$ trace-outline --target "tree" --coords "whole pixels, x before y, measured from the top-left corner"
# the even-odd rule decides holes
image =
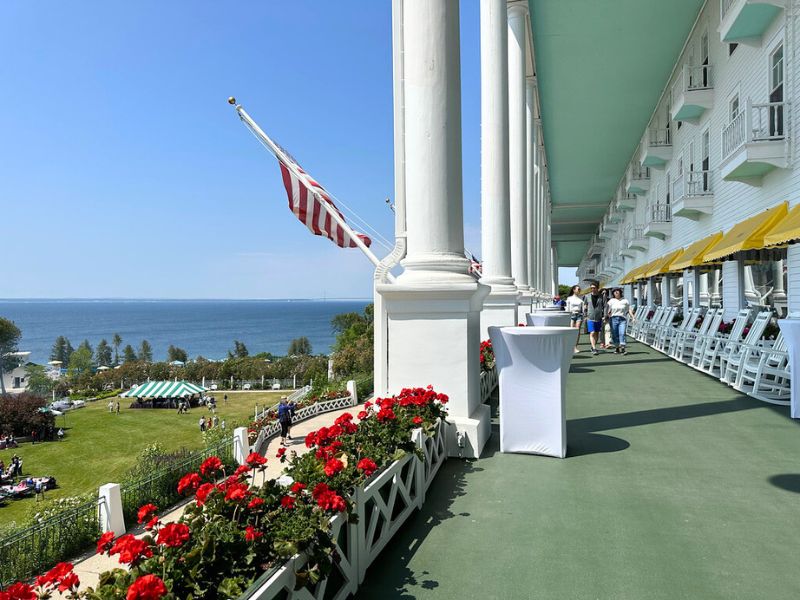
[[[346,313],[335,316],[332,320],[332,326],[337,335],[332,356],[334,371],[340,375],[351,376],[360,373],[371,373],[373,369],[374,343],[374,306],[369,303],[362,314],[356,313]]]
[[[143,340],[141,343],[138,355],[138,360],[145,362],[152,362],[153,358],[153,354],[151,345],[147,340]]]
[[[29,364],[26,366],[27,384],[27,391],[34,395],[43,396],[48,396],[54,387],[55,382],[47,374],[45,367],[34,364]]]
[[[96,362],[98,366],[104,366],[109,367],[112,363],[112,353],[111,348],[106,340],[102,339],[98,344],[95,354],[96,358]]]
[[[68,368],[68,374],[71,378],[91,370],[93,365],[92,360],[92,353],[90,349],[83,344],[71,355]]]
[[[168,362],[178,361],[186,363],[188,359],[187,352],[181,348],[170,345],[167,353],[168,359],[167,357]]]
[[[301,356],[307,356],[311,354],[312,350],[311,344],[307,337],[304,336],[294,339],[290,344],[287,355],[292,356],[296,355]]]
[[[122,343],[122,337],[117,333],[115,333],[112,338],[112,342],[114,349],[114,364],[117,365],[119,364],[119,348]]]
[[[137,361],[137,356],[134,350],[130,344],[127,344],[123,350],[123,363],[128,363]]]
[[[20,330],[13,321],[0,317],[0,395],[5,395],[6,392],[3,380],[3,372],[12,370],[18,366],[19,362],[15,357],[7,355],[18,351],[18,344],[22,334]]]
[[[229,358],[233,358],[234,357],[239,358],[243,358],[249,356],[249,352],[245,344],[237,340],[234,340],[234,349],[233,353],[228,352]]]
[[[51,351],[50,358],[51,361],[60,361],[63,367],[67,365],[74,350],[69,340],[63,336],[59,336],[56,340]]]
[[[92,355],[94,354],[93,348],[87,339],[84,339],[79,346],[78,349],[84,349],[88,350],[89,354]]]
[[[22,436],[29,435],[33,430],[42,431],[54,425],[54,415],[49,412],[40,412],[39,409],[45,407],[46,401],[42,398],[26,392],[12,396],[0,396],[0,431],[12,433],[16,436]]]

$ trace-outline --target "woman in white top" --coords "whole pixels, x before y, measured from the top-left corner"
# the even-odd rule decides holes
[[[625,337],[628,315],[632,321],[635,320],[633,312],[629,302],[623,298],[621,287],[613,289],[613,298],[609,299],[607,306],[608,314],[610,320],[613,345],[616,346],[615,353],[627,354],[626,347]]]
[[[580,329],[584,314],[584,301],[579,297],[580,289],[580,285],[573,285],[566,300],[565,309],[570,315],[570,326],[574,328],[578,329],[578,339],[577,337],[574,353],[578,353],[579,351],[577,344],[580,337]]]

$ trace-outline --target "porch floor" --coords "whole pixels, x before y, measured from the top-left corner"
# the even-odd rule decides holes
[[[643,345],[634,343],[625,357],[609,353],[594,357],[585,351],[575,357],[568,380],[568,459],[500,453],[496,418],[492,438],[479,461],[448,460],[433,483],[425,507],[413,516],[372,566],[358,598],[505,599],[710,599],[799,598],[798,542],[800,538],[800,427],[788,417],[788,407],[773,407],[750,398]]]

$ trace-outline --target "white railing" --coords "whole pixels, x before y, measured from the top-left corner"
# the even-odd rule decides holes
[[[649,207],[650,219],[651,223],[664,223],[671,222],[671,208],[669,204],[659,203],[658,204],[654,204]]]
[[[672,196],[673,202],[677,202],[686,197],[708,196],[712,194],[711,183],[712,180],[710,171],[690,171],[679,176],[672,182]]]
[[[631,166],[630,175],[631,180],[650,180],[650,168],[642,165],[637,162],[633,162]]]
[[[730,8],[737,0],[720,0],[720,22],[723,21]]]
[[[773,102],[753,104],[748,97],[744,111],[740,111],[728,125],[722,130],[722,156],[723,160],[727,159],[745,143],[763,141],[779,140],[784,139],[786,130],[784,102]]]
[[[491,370],[485,371],[481,371],[480,376],[480,387],[481,403],[487,403],[498,384],[498,378],[496,368],[492,368]],[[594,269],[586,269],[586,274],[594,275]]]
[[[711,65],[692,65],[684,64],[678,77],[672,89],[673,98],[677,98],[681,94],[688,91],[707,89],[713,88],[713,84],[712,75],[713,71]]]
[[[630,237],[631,240],[644,239],[644,226],[635,225],[631,228],[631,232]]]
[[[301,571],[307,560],[303,554],[297,555],[276,569],[266,573],[241,596],[240,600],[271,600],[275,598],[290,600],[320,600],[324,598],[343,600],[355,594],[366,575],[367,570],[412,513],[424,505],[428,489],[447,457],[444,423],[438,422],[434,436],[428,438],[420,429],[412,432],[412,439],[423,458],[418,458],[417,454],[409,453],[376,475],[363,486],[356,488],[352,497],[358,523],[351,523],[344,513],[337,515],[330,520],[331,533],[339,558],[333,565],[334,572],[313,586],[297,588],[297,572]]]
[[[671,133],[669,128],[660,129],[652,128],[648,130],[648,142],[650,146],[671,146]]]
[[[288,402],[298,402],[304,398],[312,389],[310,385],[307,385],[302,388],[296,390],[288,396]],[[259,411],[258,406],[255,407],[254,420],[257,421],[266,416],[271,411],[277,411],[279,403],[266,407]]]

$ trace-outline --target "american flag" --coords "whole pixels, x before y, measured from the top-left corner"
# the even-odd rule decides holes
[[[482,275],[482,264],[472,253],[468,253],[470,261],[470,265],[469,272],[479,279]]]
[[[344,216],[337,208],[324,188],[304,171],[282,148],[277,147],[285,157],[277,156],[282,175],[283,182],[287,193],[289,208],[300,221],[315,235],[325,236],[340,247],[347,248],[359,247],[352,236],[357,236],[368,248],[371,244],[371,239],[367,236],[353,231],[348,227],[342,227],[331,213],[335,212],[342,222],[345,222]]]

